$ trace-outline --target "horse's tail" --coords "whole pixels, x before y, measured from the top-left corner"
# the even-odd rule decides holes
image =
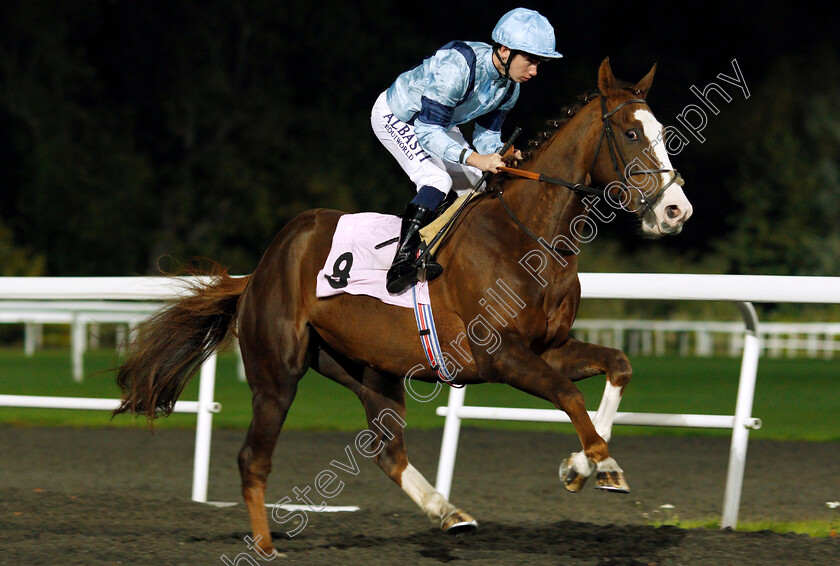
[[[195,372],[216,349],[227,344],[235,331],[234,324],[239,298],[245,290],[250,277],[232,277],[222,270],[205,283],[191,283],[188,288],[192,293],[163,309],[150,319],[141,324],[124,364],[118,369],[117,382],[123,393],[122,402],[113,415],[129,412],[145,415],[149,420],[172,413],[176,401]]]

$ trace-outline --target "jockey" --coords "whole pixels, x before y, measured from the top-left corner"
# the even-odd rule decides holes
[[[417,186],[417,195],[407,206],[402,218],[401,234],[393,264],[387,274],[387,290],[391,293],[402,292],[418,279],[415,263],[420,242],[419,230],[432,220],[434,213],[455,184],[457,190],[465,190],[479,180],[482,171],[495,173],[504,163],[497,151],[502,147],[501,126],[507,113],[518,100],[520,84],[536,76],[539,62],[562,57],[555,49],[555,32],[547,19],[535,11],[517,7],[499,20],[492,33],[493,46],[480,42],[453,41],[445,45],[415,68],[401,74],[389,88],[379,96],[372,110],[371,123],[375,134]],[[457,126],[475,119],[472,150]],[[431,263],[426,267],[426,280],[432,280],[444,271],[439,264]]]

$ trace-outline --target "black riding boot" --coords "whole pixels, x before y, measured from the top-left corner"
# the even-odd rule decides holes
[[[433,211],[421,205],[414,203],[409,203],[402,217],[402,222],[400,238],[394,260],[387,274],[386,288],[388,292],[394,294],[402,292],[418,279],[418,270],[416,266],[417,252],[420,245],[419,230],[431,220]]]

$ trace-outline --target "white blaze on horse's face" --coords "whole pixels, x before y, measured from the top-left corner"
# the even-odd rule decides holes
[[[692,216],[693,208],[678,184],[672,183],[658,201],[653,208],[642,220],[642,231],[646,236],[657,238],[666,235],[672,235],[680,233],[684,223]],[[651,154],[658,163],[651,163],[652,168],[670,170],[659,174],[660,182],[658,186],[662,187],[668,184],[673,174],[671,165],[663,137],[663,127],[648,109],[636,109],[633,116],[641,122],[645,136],[649,145],[649,160]]]

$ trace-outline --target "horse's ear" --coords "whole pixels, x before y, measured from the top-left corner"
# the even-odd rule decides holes
[[[656,70],[657,64],[655,63],[652,67],[648,74],[642,79],[634,86],[634,90],[644,99],[647,95],[647,94],[651,87],[654,75]]]
[[[598,86],[602,95],[607,96],[616,90],[617,86],[617,82],[612,72],[609,61],[607,56],[602,63],[599,69],[598,78]]]

